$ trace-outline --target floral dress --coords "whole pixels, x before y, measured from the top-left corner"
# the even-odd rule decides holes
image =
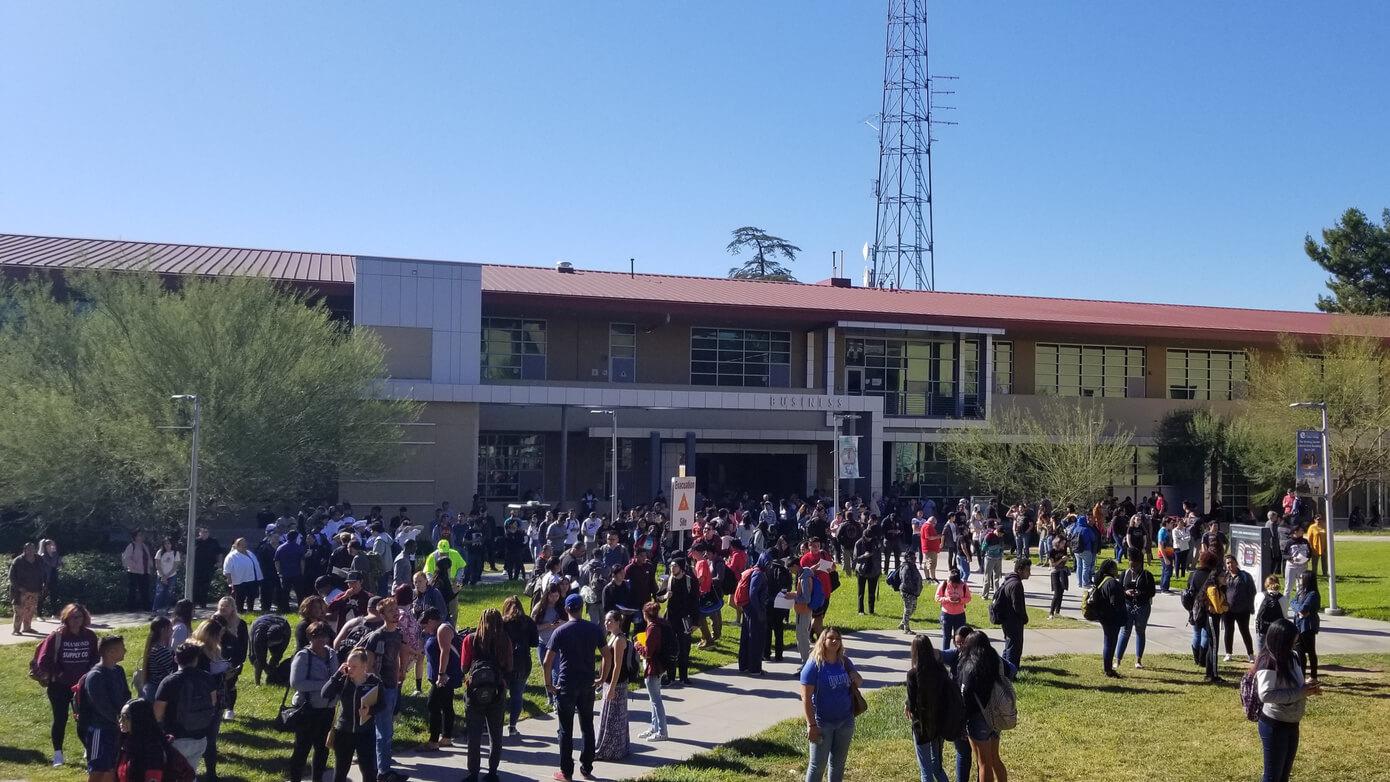
[[[612,670],[610,666],[623,666],[623,658],[617,654],[616,643],[621,638],[627,647],[632,643],[622,634],[612,636],[608,644],[610,652],[603,668],[603,697],[596,748],[596,757],[601,760],[616,761],[625,758],[629,753],[628,702],[628,683],[625,677],[620,677],[616,695],[610,700]]]

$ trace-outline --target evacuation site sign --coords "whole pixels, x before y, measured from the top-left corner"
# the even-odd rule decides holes
[[[1295,483],[1299,490],[1318,496],[1324,492],[1323,438],[1323,432],[1316,430],[1298,430],[1296,442],[1296,468]]]
[[[688,531],[693,529],[695,510],[696,479],[692,477],[673,477],[671,481],[671,516],[670,531]]]

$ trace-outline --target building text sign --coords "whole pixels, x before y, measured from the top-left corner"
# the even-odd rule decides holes
[[[849,398],[842,396],[832,396],[813,394],[776,394],[768,396],[768,408],[772,410],[840,411],[849,410]]]

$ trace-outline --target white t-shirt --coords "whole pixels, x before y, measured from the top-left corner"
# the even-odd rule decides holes
[[[566,532],[565,545],[570,548],[578,541],[578,537],[581,527],[580,520],[572,518],[567,518],[564,523],[564,528]]]
[[[601,526],[602,522],[596,517],[589,517],[583,523],[583,531],[586,543],[594,543],[597,533]]]

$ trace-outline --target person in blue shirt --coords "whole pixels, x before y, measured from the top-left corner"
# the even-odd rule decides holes
[[[580,758],[580,772],[591,779],[595,754],[594,709],[595,656],[605,642],[604,630],[597,625],[583,619],[584,602],[581,596],[574,592],[563,601],[568,621],[555,630],[549,639],[543,664],[543,677],[548,691],[556,700],[557,724],[561,772],[555,777],[562,782],[572,782],[574,769],[573,750],[573,724],[577,714],[583,743]]]
[[[1320,628],[1320,597],[1316,575],[1310,572],[1304,572],[1300,578],[1296,593],[1291,605],[1295,618],[1294,622],[1298,633],[1296,648],[1300,658],[1300,666],[1307,677],[1309,683],[1316,685],[1318,678],[1318,658],[1316,650],[1316,638]]]
[[[309,595],[302,592],[302,564],[304,549],[298,534],[291,532],[275,550],[274,560],[279,579],[277,594],[277,606],[281,613],[289,613],[291,589],[295,594],[295,598],[300,601]]]
[[[805,782],[821,782],[829,768],[829,782],[842,782],[849,750],[855,727],[851,689],[862,684],[862,677],[855,670],[844,649],[841,634],[836,628],[827,627],[822,632],[801,672],[802,698],[807,727],[810,754]]]

